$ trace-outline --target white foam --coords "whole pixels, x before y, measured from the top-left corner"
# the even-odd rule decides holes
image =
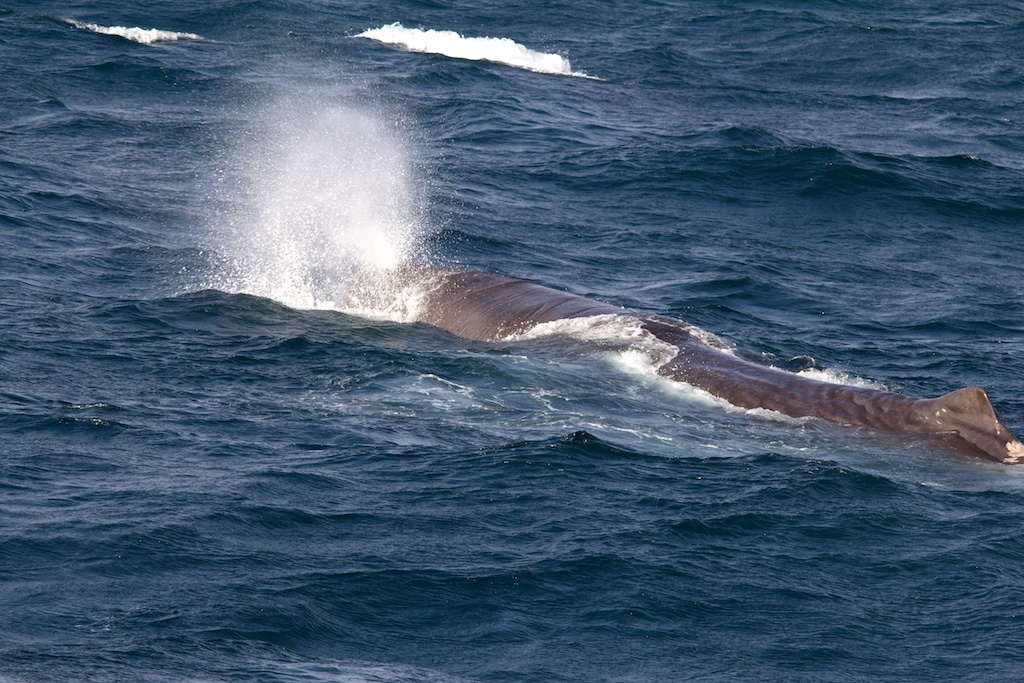
[[[794,373],[800,376],[819,381],[834,384],[886,391],[886,387],[878,383],[835,370],[829,369],[822,370],[811,368]]]
[[[558,335],[569,337],[583,341],[612,342],[628,340],[648,339],[654,337],[647,330],[643,329],[641,321],[633,315],[625,314],[603,314],[599,315],[559,319],[537,324],[522,332],[508,335],[505,340],[514,342]]]
[[[88,30],[101,34],[117,36],[142,44],[150,44],[187,39],[188,40],[202,40],[202,37],[194,33],[178,32],[155,29],[144,29],[139,27],[107,26],[67,19],[67,23],[79,29]]]
[[[412,323],[420,320],[420,307],[428,287],[409,275],[403,269],[367,268],[344,286],[330,306],[335,309],[348,314],[371,319],[405,323]]]
[[[656,376],[659,368],[673,359],[678,351],[677,347],[659,339],[643,327],[643,321],[635,316],[624,314],[604,314],[600,315],[563,319],[538,324],[523,332],[508,336],[505,341],[520,341],[552,336],[562,336],[611,348],[617,360],[622,367],[645,375]]]
[[[679,326],[683,328],[692,336],[705,345],[727,355],[735,356],[736,352],[733,346],[723,339],[713,333],[693,325],[679,321]]]
[[[1006,464],[1013,464],[1018,465],[1024,463],[1024,444],[1015,440],[1007,443],[1007,457],[1002,461]]]
[[[589,78],[586,74],[573,71],[568,60],[557,54],[534,51],[508,38],[476,37],[465,37],[452,30],[426,30],[405,28],[398,22],[378,28],[367,30],[354,36],[405,47],[411,51],[443,55],[452,58],[495,62],[535,72]]]

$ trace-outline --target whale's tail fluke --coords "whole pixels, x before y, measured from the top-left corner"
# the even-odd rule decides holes
[[[954,434],[973,448],[994,459],[1009,464],[1024,464],[1024,446],[998,418],[984,388],[973,386],[954,391],[941,397],[925,402],[924,410],[927,418],[939,433],[947,432]]]

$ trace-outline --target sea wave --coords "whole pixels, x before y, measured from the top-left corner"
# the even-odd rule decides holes
[[[89,30],[101,34],[118,36],[143,44],[153,44],[159,42],[175,41],[184,39],[191,40],[202,40],[202,36],[192,33],[168,31],[157,29],[146,29],[138,27],[110,26],[104,26],[92,23],[87,23],[72,19],[65,19],[66,23],[78,29]]]
[[[569,61],[560,55],[532,50],[508,38],[478,37],[466,37],[452,30],[429,30],[406,28],[398,22],[378,28],[366,30],[354,37],[369,38],[383,43],[403,46],[411,51],[444,55],[452,58],[494,62],[535,72],[587,78],[593,78],[584,73],[573,71]]]

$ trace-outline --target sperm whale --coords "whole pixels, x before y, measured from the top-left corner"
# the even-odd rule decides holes
[[[964,449],[1005,464],[1024,464],[1024,446],[999,419],[982,387],[966,387],[931,400],[896,393],[821,381],[741,359],[707,344],[692,326],[668,317],[644,314],[528,282],[472,270],[423,267],[418,278],[426,287],[418,308],[418,320],[463,338],[498,343],[546,322],[603,315],[617,315],[634,319],[652,336],[678,349],[672,359],[659,367],[658,372],[665,377],[697,387],[738,407],[767,409],[793,417],[813,417],[843,425],[858,426],[882,432],[947,435]]]

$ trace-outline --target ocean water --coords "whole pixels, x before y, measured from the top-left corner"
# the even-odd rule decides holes
[[[40,1],[0,5],[0,682],[73,681],[455,682],[1016,680],[1024,664],[1024,470],[978,460],[934,440],[878,434],[733,407],[654,375],[648,348],[593,349],[577,337],[525,337],[502,344],[473,343],[415,322],[417,282],[387,278],[408,261],[472,267],[691,322],[745,357],[796,372],[928,397],[982,384],[1010,429],[1024,433],[1024,8],[1014,3],[751,2],[384,2],[227,0],[124,3]]]

